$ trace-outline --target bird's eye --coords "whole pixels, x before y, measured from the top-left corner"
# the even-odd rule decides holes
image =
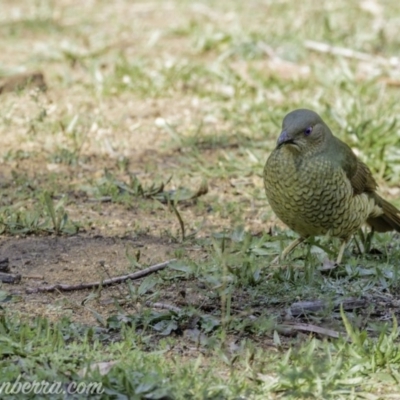
[[[312,127],[309,127],[305,129],[304,134],[305,136],[309,136],[311,133],[313,129]]]

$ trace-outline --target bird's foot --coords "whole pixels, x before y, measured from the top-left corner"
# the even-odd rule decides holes
[[[276,266],[282,261],[286,258],[287,255],[293,251],[295,247],[296,247],[306,239],[299,237],[301,238],[299,238],[295,240],[291,243],[283,250],[281,254],[274,258],[270,265],[272,266]]]
[[[318,270],[322,272],[326,271],[330,271],[333,270],[339,266],[339,264],[335,261],[331,260],[327,258],[324,258],[322,265]]]
[[[281,260],[281,256],[279,254],[278,256],[274,258],[270,264],[270,266],[277,266]]]
[[[338,256],[336,262],[337,265],[340,265],[343,257],[344,251],[346,247],[348,241],[347,240],[343,240],[343,241],[340,248]]]

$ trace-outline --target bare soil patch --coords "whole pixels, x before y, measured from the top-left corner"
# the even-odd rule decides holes
[[[33,288],[40,286],[60,283],[73,284],[96,281],[128,273],[132,271],[126,256],[127,251],[141,251],[143,263],[152,264],[171,258],[174,245],[167,241],[157,237],[147,236],[132,238],[106,237],[99,235],[78,234],[70,237],[28,237],[23,239],[7,238],[0,244],[0,250],[3,257],[8,257],[12,272],[22,274],[22,280],[20,284],[12,286],[11,292],[21,294],[20,301],[14,303],[13,308],[31,316],[39,315],[57,317],[68,315],[73,320],[93,324],[95,319],[89,308],[85,307],[82,303],[91,291],[84,290],[65,293],[44,293],[28,295],[24,293],[26,288]],[[124,285],[115,285],[114,287],[102,289],[101,300],[96,302],[96,310],[106,319],[111,313],[116,311],[113,303],[106,300],[115,297],[121,298],[126,292]]]

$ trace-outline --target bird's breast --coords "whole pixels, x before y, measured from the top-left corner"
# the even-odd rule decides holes
[[[352,231],[360,226],[367,216],[368,206],[361,202],[358,206],[359,199],[354,200],[353,191],[351,184],[344,171],[324,156],[309,156],[295,153],[283,146],[273,151],[267,161],[264,171],[264,183],[267,197],[273,210],[282,221],[303,237],[328,234],[335,236],[347,236],[347,231]],[[357,215],[351,215],[355,210]]]

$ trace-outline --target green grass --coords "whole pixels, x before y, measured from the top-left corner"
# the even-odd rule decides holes
[[[176,399],[379,399],[398,395],[400,354],[397,321],[400,315],[400,241],[397,233],[375,234],[369,253],[358,252],[364,237],[355,237],[346,250],[343,265],[332,271],[320,270],[327,257],[334,258],[340,244],[324,237],[298,247],[284,264],[273,267],[271,262],[296,235],[279,224],[266,200],[262,180],[263,165],[275,144],[284,114],[296,108],[312,108],[320,114],[335,134],[348,143],[371,169],[385,197],[399,207],[400,145],[398,86],[400,81],[399,66],[393,64],[400,51],[398,31],[399,2],[355,2],[209,1],[193,2],[186,0],[106,3],[99,0],[81,5],[66,0],[31,3],[5,1],[1,17],[0,38],[3,53],[0,74],[5,77],[24,70],[42,70],[49,88],[47,93],[27,90],[12,94],[0,94],[1,171],[0,230],[5,243],[25,243],[29,236],[57,235],[61,240],[81,232],[90,238],[103,235],[127,241],[125,252],[115,253],[114,261],[123,263],[127,272],[145,267],[151,261],[167,255],[179,259],[169,268],[112,290],[107,288],[77,294],[57,293],[30,298],[23,289],[32,283],[23,282],[18,293],[4,283],[1,288],[0,354],[1,382],[24,381],[101,382],[105,391],[99,398]],[[368,54],[370,59],[365,61],[312,51],[305,45],[308,39]],[[70,314],[69,319],[47,319],[37,311],[24,311],[24,305],[43,304]],[[295,302],[325,300],[324,309],[295,316],[290,313]],[[104,375],[94,370],[84,377],[78,372],[94,363],[116,361],[116,365]],[[300,324],[333,330],[341,337],[334,338],[292,328]],[[336,303],[352,297],[363,302],[362,307],[342,310]],[[84,263],[69,254],[64,269]],[[168,310],[153,306],[156,302],[176,307]],[[88,323],[81,322],[88,311],[92,318]],[[74,283],[79,276],[79,271],[70,273]],[[113,299],[109,309],[101,301]],[[111,229],[115,221],[122,221],[120,227]]]

